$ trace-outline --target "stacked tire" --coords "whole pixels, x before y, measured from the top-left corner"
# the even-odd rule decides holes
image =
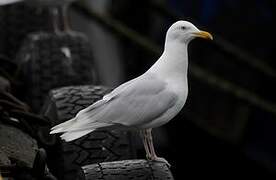
[[[72,142],[67,143],[60,140],[55,146],[48,150],[49,161],[55,160],[49,163],[51,169],[57,170],[56,175],[61,179],[72,180],[76,178],[81,167],[88,164],[97,163],[108,161],[113,161],[131,159],[136,158],[135,149],[133,144],[133,139],[135,135],[131,132],[114,130],[110,131],[96,131]],[[111,91],[111,89],[106,87],[100,86],[87,85],[83,86],[72,86],[55,89],[50,92],[42,111],[44,116],[51,120],[52,125],[55,125],[65,121],[75,116],[77,112],[103,97],[103,95]]]
[[[19,76],[24,84],[22,89],[24,100],[32,107],[35,112],[39,112],[48,93],[51,89],[71,85],[91,84],[97,82],[97,77],[94,65],[91,47],[87,39],[83,34],[75,32],[66,33],[66,32],[55,34],[43,32],[29,34],[24,41],[17,55],[16,61],[18,62],[21,70]]]

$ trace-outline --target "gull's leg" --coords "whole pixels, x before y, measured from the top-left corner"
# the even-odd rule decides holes
[[[159,157],[156,155],[153,143],[152,132],[151,134],[152,129],[148,129],[144,131],[146,131],[146,137],[148,142],[146,143],[148,143],[151,156],[151,160],[158,161],[166,163],[169,167],[171,166],[168,162],[168,161],[163,158]]]
[[[143,143],[146,153],[147,160],[148,158],[150,161],[151,155],[151,154],[149,150],[149,146],[148,146],[146,138],[146,134],[145,130],[141,130],[140,133]]]
[[[153,144],[152,134],[151,133],[152,129],[148,129],[144,131],[146,131],[146,137],[147,143],[149,146],[150,153],[152,157],[151,158],[153,161],[157,156],[155,152],[155,150]]]

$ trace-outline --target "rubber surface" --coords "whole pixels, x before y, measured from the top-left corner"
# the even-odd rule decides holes
[[[72,142],[67,143],[60,140],[55,146],[48,149],[48,158],[54,161],[49,162],[49,167],[58,178],[61,179],[72,180],[77,178],[78,172],[82,166],[94,163],[100,163],[98,162],[132,159],[136,157],[136,153],[133,144],[133,133],[125,131],[111,130],[113,131],[96,131]],[[71,118],[80,110],[88,106],[94,102],[102,98],[105,93],[110,92],[111,89],[106,87],[100,86],[87,85],[83,86],[72,86],[56,89],[51,91],[48,99],[43,109],[43,114],[51,120],[53,125],[63,122]]]
[[[73,32],[55,34],[49,33],[39,32],[30,34],[25,40],[20,49],[16,58],[21,67],[18,79],[25,84],[22,90],[22,97],[32,108],[35,112],[39,112],[48,93],[51,89],[71,85],[79,85],[95,83],[97,81],[95,68],[94,67],[92,52],[90,44],[85,36],[81,33]]]
[[[6,155],[9,158],[10,162],[22,164],[23,165],[30,168],[33,166],[34,158],[35,160],[36,149],[38,149],[38,146],[36,140],[20,129],[10,125],[6,124],[0,123],[0,151]]]
[[[83,169],[85,180],[131,180],[129,179],[136,180],[172,180],[174,179],[169,169],[165,163],[157,162],[152,162],[144,160],[124,160],[126,161],[122,161],[108,162],[95,164],[84,166]]]

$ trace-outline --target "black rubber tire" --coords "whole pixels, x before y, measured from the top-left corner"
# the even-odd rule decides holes
[[[125,160],[123,161],[105,162],[103,163],[93,164],[82,167],[85,178],[85,180],[128,180],[132,179],[135,180],[174,180],[173,176],[168,167],[165,163],[157,162],[152,162],[144,160]]]
[[[48,158],[52,161],[48,163],[50,169],[58,179],[71,180],[77,179],[78,173],[81,167],[85,165],[107,161],[111,161],[128,159],[132,159],[136,157],[136,153],[134,148],[133,141],[134,134],[126,131],[113,130],[111,131],[96,131],[72,142],[67,143],[60,140],[54,147],[47,149]],[[42,110],[44,116],[46,116],[51,120],[53,125],[63,122],[73,117],[80,110],[90,105],[94,102],[102,98],[104,95],[112,89],[101,86],[85,85],[87,86],[72,86],[56,89],[51,91],[44,107]]]
[[[0,124],[0,151],[6,155],[12,163],[20,164],[26,167],[32,168],[36,153],[36,149],[38,149],[37,141],[34,139],[29,135],[20,129],[16,127],[7,124],[1,123]]]
[[[40,32],[36,33],[30,34],[24,42],[17,56],[17,62],[20,62],[20,71],[18,79],[25,83],[22,89],[23,94],[19,95],[26,102],[31,106],[34,112],[39,112],[50,89],[71,85],[78,85],[96,83],[97,79],[93,61],[92,51],[89,40],[83,34],[75,32],[53,34]]]

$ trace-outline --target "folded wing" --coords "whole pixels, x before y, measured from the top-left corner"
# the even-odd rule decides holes
[[[106,95],[103,99],[80,111],[73,119],[52,128],[52,133],[66,132],[61,137],[66,140],[74,140],[97,129],[113,126],[138,127],[147,123],[149,123],[159,117],[174,105],[177,99],[177,95],[172,91],[166,82],[161,80],[150,74],[146,74],[124,84],[115,89],[110,93]]]

